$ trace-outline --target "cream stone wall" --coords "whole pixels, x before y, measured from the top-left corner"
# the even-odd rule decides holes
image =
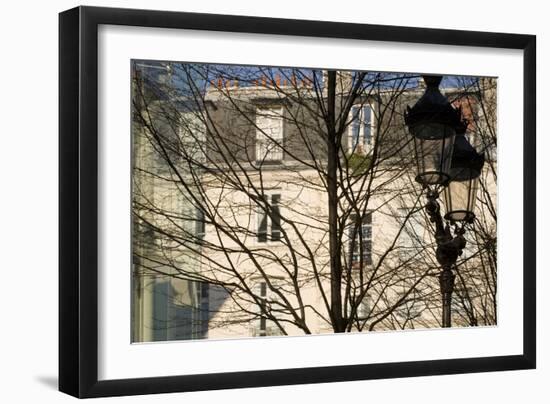
[[[243,285],[258,294],[257,287],[262,282],[268,282],[267,299],[277,300],[276,291],[283,293],[293,307],[303,307],[308,328],[313,334],[332,332],[321,290],[330,301],[327,193],[317,172],[285,161],[280,165],[247,171],[243,182],[250,181],[252,186],[247,190],[254,196],[281,194],[282,236],[280,241],[258,242],[257,237],[257,202],[251,202],[250,195],[224,183],[214,174],[204,174],[200,179],[208,184],[206,199],[213,202],[214,220],[226,229],[237,228],[232,237],[219,230],[211,223],[206,222],[204,242],[198,253],[162,238],[150,246],[135,246],[148,268],[134,275],[134,341],[156,341],[155,326],[155,288],[161,283],[167,283],[170,291],[164,298],[178,305],[199,309],[207,298],[209,310],[207,334],[199,337],[218,338],[257,337],[259,317],[258,302],[236,289],[210,286],[208,297],[199,295],[196,283],[189,281],[189,274],[193,271],[214,283]],[[378,168],[369,187],[368,211],[372,211],[372,264],[354,270],[369,286],[362,310],[366,313],[383,313],[399,301],[399,306],[386,317],[376,318],[363,329],[381,329],[438,327],[441,305],[437,275],[440,270],[434,256],[435,247],[431,227],[422,208],[425,201],[420,186],[414,182],[413,167],[404,168],[390,161]],[[135,184],[154,205],[176,217],[175,224],[164,217],[149,217],[160,227],[183,226],[192,234],[196,219],[191,197],[173,182],[143,174],[134,174]],[[154,162],[153,154],[140,132],[135,132],[134,158],[138,165]],[[496,202],[496,184],[494,178],[484,173],[484,185]],[[285,324],[284,333],[291,335],[303,335],[305,331],[293,325]],[[289,272],[297,268],[299,288],[289,285]],[[283,334],[278,327],[267,320],[267,334],[274,336]],[[166,331],[162,338],[175,340],[177,333]],[[276,256],[282,264],[276,264],[272,258],[261,258],[262,254]],[[462,319],[456,318],[453,325],[467,325]],[[475,254],[470,245],[465,251],[465,256]],[[242,89],[255,94],[259,89]],[[185,277],[177,271],[185,267]],[[242,250],[254,251],[253,257]],[[354,192],[364,192],[355,186]],[[488,209],[483,204],[477,209]],[[216,101],[212,94],[208,100]]]

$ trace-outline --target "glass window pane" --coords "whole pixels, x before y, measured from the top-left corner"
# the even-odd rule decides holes
[[[280,221],[280,209],[279,204],[281,195],[275,193],[272,197],[272,216],[271,233],[271,237],[272,241],[279,241],[281,236],[280,232],[281,228]]]
[[[363,133],[364,141],[365,145],[370,145],[372,141],[371,132],[371,116],[372,112],[370,106],[364,106],[363,109],[363,115],[362,119],[363,129]]]
[[[257,238],[258,242],[267,242],[267,215],[265,211],[262,211],[258,212],[258,229]]]

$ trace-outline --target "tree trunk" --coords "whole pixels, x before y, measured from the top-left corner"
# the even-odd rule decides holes
[[[335,97],[336,83],[336,71],[328,71],[327,76],[327,147],[328,152],[327,161],[327,180],[328,202],[329,240],[331,283],[331,313],[333,328],[334,332],[343,332],[345,327],[342,312],[342,276],[341,251],[338,234],[339,230],[338,219],[337,170],[338,148],[337,144],[336,121],[335,107],[336,103]]]

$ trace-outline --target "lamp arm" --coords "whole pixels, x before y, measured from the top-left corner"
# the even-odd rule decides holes
[[[431,222],[435,224],[435,237],[437,245],[436,258],[443,268],[447,270],[451,270],[456,261],[461,254],[466,245],[466,241],[464,237],[465,228],[457,228],[453,238],[449,225],[446,225],[441,214],[440,206],[437,200],[439,195],[437,191],[433,190],[428,190],[427,195],[428,200],[425,206],[426,210]]]
[[[451,241],[452,237],[449,227],[445,226],[441,212],[439,203],[437,199],[439,195],[436,191],[432,190],[428,190],[427,195],[427,202],[425,206],[427,212],[431,222],[435,224],[435,235],[436,241],[438,245]]]

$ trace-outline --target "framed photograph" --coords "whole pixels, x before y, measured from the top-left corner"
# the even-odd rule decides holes
[[[142,10],[79,7],[60,13],[60,260],[59,389],[78,398],[328,382],[535,368],[535,141],[535,36],[527,35]]]

